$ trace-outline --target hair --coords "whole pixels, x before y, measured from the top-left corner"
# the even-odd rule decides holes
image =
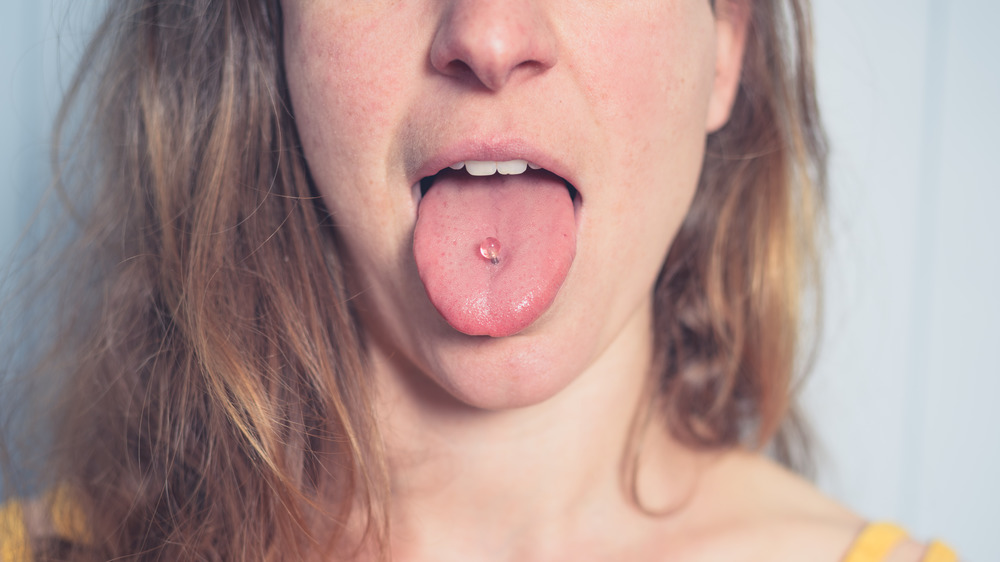
[[[309,173],[298,141],[283,70],[281,9],[277,0],[133,0],[113,3],[90,45],[60,114],[56,140],[57,186],[71,216],[82,217],[58,264],[57,334],[43,358],[23,378],[32,380],[32,432],[44,436],[43,469],[35,485],[68,493],[87,530],[79,540],[37,541],[36,554],[78,560],[130,559],[241,560],[311,559],[321,552],[349,558],[365,544],[387,544],[388,483],[358,322],[351,309],[339,244]],[[798,344],[807,286],[818,296],[816,238],[825,187],[825,146],[814,94],[807,0],[750,0],[752,14],[741,85],[729,123],[709,137],[700,185],[655,286],[655,314],[660,373],[652,401],[676,438],[692,447],[774,446],[778,457],[791,463],[795,374],[804,366]]]

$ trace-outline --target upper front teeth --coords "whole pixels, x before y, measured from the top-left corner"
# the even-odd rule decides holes
[[[500,162],[492,161],[467,161],[459,162],[450,166],[451,169],[458,170],[465,168],[470,175],[475,176],[489,176],[499,172],[502,175],[516,175],[524,173],[529,167],[534,170],[540,169],[540,167],[525,160],[516,159],[514,160]]]

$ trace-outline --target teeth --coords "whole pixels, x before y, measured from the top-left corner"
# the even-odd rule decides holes
[[[541,169],[541,167],[522,159],[499,162],[493,161],[466,161],[453,164],[448,167],[454,170],[460,170],[464,167],[469,175],[476,176],[488,176],[498,173],[502,175],[516,175],[523,174],[529,167],[533,170]]]
[[[526,170],[528,166],[528,162],[524,160],[510,160],[512,161],[501,162],[497,162],[497,171],[502,175],[516,175],[523,174]]]
[[[466,161],[465,166],[468,173],[473,176],[489,176],[495,174],[497,170],[497,162],[489,161]]]

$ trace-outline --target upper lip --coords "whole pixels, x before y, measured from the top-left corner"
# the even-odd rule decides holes
[[[557,175],[578,189],[568,165],[559,157],[522,138],[508,137],[487,140],[482,138],[459,140],[446,145],[433,152],[432,156],[422,163],[409,180],[411,185],[428,176],[432,176],[454,164],[466,161],[495,161],[500,162],[518,159],[525,160]]]

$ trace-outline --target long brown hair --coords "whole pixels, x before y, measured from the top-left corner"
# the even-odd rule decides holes
[[[675,437],[693,446],[726,446],[746,442],[759,448],[771,442],[779,459],[790,465],[808,465],[809,459],[794,456],[805,447],[803,422],[794,408],[794,374],[804,371],[813,357],[800,344],[802,329],[811,327],[813,338],[818,336],[820,281],[817,242],[826,190],[826,140],[819,118],[812,65],[811,18],[807,1],[751,0],[752,12],[739,91],[728,124],[708,138],[700,182],[691,207],[675,239],[657,283],[655,305],[657,333],[666,365],[661,380],[663,406]],[[804,316],[814,322],[804,327]]]
[[[30,377],[56,393],[36,393],[26,408],[45,413],[33,426],[47,437],[40,486],[68,490],[88,529],[77,541],[38,541],[36,552],[74,559],[309,559],[323,553],[350,558],[354,546],[387,542],[388,482],[376,426],[358,324],[352,314],[337,242],[301,154],[282,68],[282,21],[278,0],[115,1],[90,46],[64,107],[57,141],[59,182],[73,215],[84,217],[60,261],[59,334]],[[779,455],[787,452],[779,429],[789,425],[803,288],[815,275],[814,233],[823,196],[825,149],[814,97],[807,5],[804,0],[752,0],[752,21],[741,89],[729,124],[710,136],[699,191],[661,272],[656,292],[656,319],[663,369],[656,401],[678,439],[699,448],[778,443]]]

